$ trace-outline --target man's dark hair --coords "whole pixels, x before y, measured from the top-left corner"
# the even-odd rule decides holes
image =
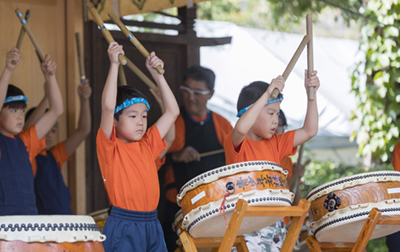
[[[215,74],[211,69],[207,68],[197,65],[192,65],[194,66],[187,68],[184,78],[184,82],[185,81],[189,78],[191,78],[197,81],[201,81],[205,83],[208,90],[214,90],[215,80]]]
[[[27,103],[24,101],[15,101],[13,102],[8,102],[3,104],[3,108],[21,109],[25,109],[27,107]],[[20,96],[20,95],[24,96],[24,95],[23,91],[19,88],[9,83],[7,91],[6,98],[14,96]]]
[[[246,86],[242,88],[241,92],[240,92],[237,104],[237,108],[238,112],[244,108],[245,108],[254,103],[263,95],[269,86],[270,84],[267,83],[262,81],[255,81]],[[282,96],[281,92],[278,96],[280,99]]]
[[[283,111],[282,112],[281,108],[278,116],[280,120],[281,118],[282,122],[282,125],[285,129],[287,126],[287,120]]]
[[[146,99],[150,104],[150,102],[145,95],[138,90],[129,86],[118,86],[117,91],[116,107],[117,106],[119,106],[128,99],[135,98],[142,98]],[[119,117],[122,113],[123,110],[120,110],[118,113],[114,114],[114,118],[118,121],[119,121]]]

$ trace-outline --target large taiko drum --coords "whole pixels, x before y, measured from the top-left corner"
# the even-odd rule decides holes
[[[338,179],[320,186],[311,191],[307,197],[311,204],[309,213],[311,222],[310,227],[311,231],[319,242],[356,242],[362,228],[372,208],[377,208],[382,211],[382,215],[400,215],[400,172],[392,171],[380,171],[360,174]],[[371,237],[373,239],[389,235],[400,230],[400,225],[377,225]]]
[[[183,218],[183,227],[188,231],[191,236],[196,238],[205,237],[223,237],[226,231],[226,225],[224,219],[225,215],[228,223],[239,198],[247,201],[250,206],[291,206],[294,196],[287,188],[287,183],[286,179],[287,173],[278,164],[267,161],[255,161],[253,162],[247,162],[237,163],[217,168],[204,173],[187,182],[181,189],[177,197],[177,202],[182,208]],[[240,235],[261,229],[274,223],[283,217],[245,217],[237,234]],[[220,210],[221,204],[226,213],[220,215]]]
[[[61,251],[95,251],[104,252],[102,243],[106,237],[100,233],[99,229],[92,217],[88,216],[60,215],[40,215],[38,216],[6,216],[0,217],[0,251],[48,252]]]

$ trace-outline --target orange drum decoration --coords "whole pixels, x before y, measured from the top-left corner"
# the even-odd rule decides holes
[[[102,243],[106,237],[100,233],[98,227],[90,216],[58,215],[39,215],[37,216],[4,216],[0,217],[0,251],[48,252],[59,251],[95,251],[104,252]]]
[[[250,206],[291,206],[294,196],[287,188],[287,183],[286,179],[287,171],[284,171],[278,164],[267,161],[252,161],[228,165],[208,171],[194,178],[185,184],[181,189],[177,197],[177,203],[182,207],[182,211],[184,218],[182,226],[188,231],[191,236],[196,238],[205,237],[223,237],[226,231],[225,216],[228,223],[236,204],[237,200],[241,198],[246,200]],[[239,230],[238,236],[240,235],[254,231],[270,225],[283,218],[282,217],[245,217]]]
[[[310,228],[316,239],[320,242],[347,242],[354,243],[357,239],[364,224],[372,208],[375,207],[382,211],[382,215],[400,215],[400,172],[392,171],[380,171],[360,174],[338,179],[318,187],[311,191],[306,198],[311,202],[310,213]],[[373,239],[389,235],[400,230],[400,226],[396,225],[379,225],[378,223],[371,237]]]

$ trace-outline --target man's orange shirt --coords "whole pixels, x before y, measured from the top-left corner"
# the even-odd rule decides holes
[[[236,151],[232,141],[232,132],[227,135],[225,139],[224,145],[226,161],[227,166],[229,164],[248,161],[265,160],[273,162],[279,164],[284,157],[295,154],[297,150],[297,147],[293,148],[293,143],[294,139],[295,131],[289,131],[285,133],[280,135],[275,134],[269,139],[263,139],[260,141],[255,141],[245,137],[240,147],[239,151]]]
[[[117,207],[134,211],[152,211],[156,209],[159,201],[159,185],[157,169],[155,161],[161,153],[166,147],[165,139],[161,139],[157,126],[153,124],[139,142],[123,143],[121,139],[116,138],[115,127],[113,129],[111,139],[107,138],[100,126],[98,132],[96,142],[98,159],[105,187],[111,204]]]
[[[393,165],[394,170],[399,171],[400,171],[400,140],[396,145],[393,151],[392,165]]]
[[[18,135],[24,143],[24,144],[29,155],[29,158],[32,165],[35,160],[36,155],[38,155],[42,150],[46,148],[46,143],[44,138],[43,138],[39,140],[37,134],[36,127],[34,124],[19,134]]]
[[[62,142],[54,146],[50,149],[50,151],[54,157],[57,163],[60,170],[62,169],[62,165],[65,164],[63,163],[69,160],[69,158],[67,155],[64,142]],[[32,162],[33,173],[35,177],[36,176],[37,170],[37,165],[36,160],[35,158]],[[42,150],[39,154],[40,155],[47,156],[47,154],[46,150]]]

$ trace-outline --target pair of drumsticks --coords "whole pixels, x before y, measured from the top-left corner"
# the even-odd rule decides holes
[[[108,14],[112,20],[121,30],[128,38],[132,43],[140,52],[146,59],[149,55],[149,53],[146,49],[137,39],[126,27],[119,19],[114,13],[110,12]],[[157,86],[137,67],[124,55],[120,54],[118,57],[121,64],[126,65],[148,86],[155,91],[157,90]],[[104,24],[104,23],[93,4],[88,1],[87,6],[95,21],[108,43],[115,42],[111,34],[107,29]],[[126,83],[125,78],[123,73],[123,69],[120,65],[119,72],[119,76],[122,83]],[[159,74],[164,74],[164,70],[161,66],[157,66],[156,69]]]
[[[25,33],[27,33],[31,41],[34,46],[39,57],[42,63],[45,59],[45,55],[31,30],[27,23],[29,20],[30,12],[29,10],[26,12],[25,19],[19,9],[18,8],[14,11],[16,13],[18,18],[20,19],[22,26],[19,37],[17,42],[17,46],[16,47],[20,50]],[[53,75],[54,73],[53,71],[48,74]],[[16,62],[12,62],[13,65]]]

